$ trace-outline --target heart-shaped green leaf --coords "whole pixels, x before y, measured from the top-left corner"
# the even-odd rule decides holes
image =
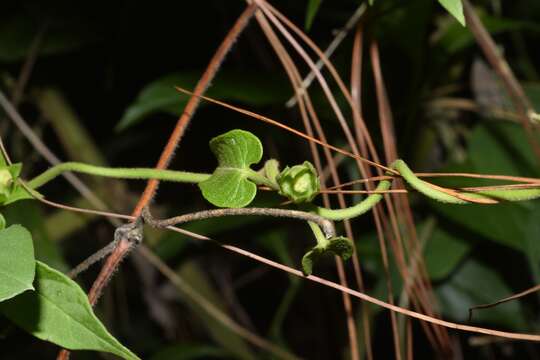
[[[0,304],[0,311],[8,318],[16,324],[38,338],[52,342],[67,349],[76,350],[93,350],[113,353],[125,359],[140,359],[111,335],[93,312],[86,295],[79,285],[63,274],[38,261],[36,261],[36,274],[34,283],[35,291],[27,292]]]
[[[31,235],[25,228],[19,225],[13,225],[0,231],[0,302],[9,299],[25,291],[33,288],[32,283],[34,279],[35,267],[34,250]]]
[[[324,255],[330,253],[341,257],[344,261],[349,259],[352,255],[354,250],[352,242],[348,238],[344,237],[334,237],[323,243],[320,243],[314,247],[303,256],[302,261],[302,265],[303,271],[305,275],[312,275],[313,265],[320,258]]]
[[[209,144],[218,161],[218,166],[210,178],[198,184],[206,200],[218,207],[237,208],[245,207],[252,201],[256,194],[257,188],[255,184],[247,178],[253,172],[250,168],[250,165],[257,163],[261,160],[263,152],[262,144],[256,136],[247,131],[235,129],[212,139]]]

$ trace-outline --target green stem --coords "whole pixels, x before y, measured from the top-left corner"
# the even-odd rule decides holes
[[[383,194],[379,193],[375,193],[370,195],[359,203],[355,205],[348,208],[342,209],[329,209],[321,207],[317,207],[315,210],[316,213],[321,216],[330,220],[338,221],[341,220],[350,219],[361,215],[365,213],[375,206],[382,198]],[[389,189],[391,185],[391,180],[381,180],[375,190],[378,191],[385,191]]]
[[[517,189],[483,190],[478,192],[472,193],[467,193],[468,196],[472,194],[479,194],[491,198],[509,201],[522,201],[535,199],[540,197],[540,188],[529,188],[527,189]]]
[[[396,160],[391,167],[396,169],[407,183],[414,189],[435,200],[447,203],[458,204],[469,204],[469,202],[438,190],[435,186],[425,181],[418,178],[406,164],[403,160]],[[469,198],[476,199],[491,199],[511,201],[518,201],[531,200],[540,197],[540,188],[526,188],[522,189],[508,189],[486,190],[475,192],[462,192],[461,194]]]
[[[469,202],[463,200],[441,191],[437,190],[434,186],[427,182],[418,178],[407,165],[404,161],[399,159],[392,164],[392,168],[395,168],[400,174],[405,181],[413,188],[419,192],[433,199],[441,202],[457,204],[465,204]]]
[[[114,178],[131,179],[156,179],[165,181],[194,183],[198,183],[209,178],[210,174],[188,172],[168,170],[162,170],[147,168],[112,168],[96,166],[77,162],[66,162],[52,167],[28,182],[29,188],[36,189],[42,186],[52,180],[63,172],[69,171],[87,174]]]
[[[256,171],[251,169],[248,169],[248,178],[252,181],[258,185],[263,185],[269,187],[274,190],[279,190],[279,188],[278,184],[270,180],[270,179]]]
[[[315,236],[317,243],[317,245],[322,247],[323,249],[327,246],[330,241],[323,233],[319,225],[311,221],[308,221],[308,225],[309,225],[312,231]]]

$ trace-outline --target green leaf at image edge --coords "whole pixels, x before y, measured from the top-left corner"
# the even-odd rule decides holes
[[[322,0],[309,0],[306,12],[305,28],[308,32],[313,23],[313,21],[320,7]]]
[[[112,353],[126,359],[140,359],[111,335],[93,312],[86,295],[79,285],[63,274],[38,261],[36,261],[36,274],[34,283],[35,291],[27,292],[0,304],[0,311],[9,319],[22,328],[38,338],[51,342],[70,350],[92,350]]]
[[[438,0],[441,5],[462,25],[465,26],[465,19],[463,11],[463,5],[461,0]]]
[[[262,144],[256,136],[247,131],[236,129],[213,138],[210,142],[210,147],[218,161],[218,166],[210,178],[198,184],[205,199],[217,207],[240,208],[248,205],[255,197],[257,190],[256,185],[248,179],[249,174],[251,170],[250,165],[257,163],[261,160],[263,152]]]
[[[34,279],[35,269],[34,249],[30,232],[20,225],[13,225],[0,231],[0,301],[4,301],[22,293],[27,290],[34,289],[32,283]]]

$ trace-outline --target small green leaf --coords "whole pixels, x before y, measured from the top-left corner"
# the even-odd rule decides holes
[[[452,16],[456,18],[461,25],[465,26],[465,17],[464,17],[462,1],[460,0],[438,0],[439,2]]]
[[[345,261],[349,259],[352,255],[354,250],[352,242],[348,238],[344,237],[335,237],[330,239],[324,243],[320,243],[314,247],[303,256],[302,261],[302,268],[305,275],[311,275],[313,268],[313,264],[321,258],[324,254],[331,253],[341,257]]]
[[[0,230],[4,230],[6,225],[6,221],[3,215],[0,212]]]
[[[246,206],[254,199],[257,191],[256,185],[247,178],[251,172],[250,165],[257,163],[261,160],[263,152],[262,144],[256,136],[249,132],[242,130],[236,129],[213,138],[210,142],[210,148],[215,155],[218,161],[218,166],[210,178],[198,184],[205,199],[214,205],[220,207],[238,208]]]
[[[34,190],[33,191],[33,195],[22,186],[21,185],[17,183],[14,188],[13,192],[11,194],[8,199],[3,202],[3,205],[8,205],[20,200],[30,199],[34,199],[34,195],[35,196],[41,198],[42,196],[41,194]]]
[[[13,225],[0,231],[0,302],[9,299],[25,291],[33,288],[32,283],[34,279],[35,267],[34,251],[33,247],[31,234],[23,227],[19,225]]]
[[[340,257],[345,261],[349,259],[352,255],[354,250],[352,243],[348,238],[344,237],[337,237],[331,239],[327,247],[327,251],[331,252]]]
[[[93,312],[86,295],[79,285],[63,274],[38,261],[36,264],[35,291],[27,292],[0,304],[0,311],[13,322],[36,337],[56,344],[69,350],[92,350],[112,353],[126,359],[139,359],[136,355],[119,343],[107,330]]]
[[[315,247],[304,255],[302,259],[302,267],[303,273],[307,276],[311,275],[313,270],[313,264],[319,259],[322,254],[320,250],[316,247]]]
[[[320,7],[322,0],[309,0],[306,13],[305,28],[308,32],[312,25],[314,19]]]

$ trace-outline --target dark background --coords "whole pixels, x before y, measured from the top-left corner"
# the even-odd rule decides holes
[[[41,32],[43,37],[19,110],[43,141],[62,159],[92,161],[74,158],[39,104],[43,92],[54,88],[67,103],[108,165],[153,167],[185,102],[185,95],[178,94],[178,107],[158,107],[121,129],[117,128],[144,88],[171,74],[183,78],[196,79],[204,70],[216,48],[245,6],[241,1],[68,2],[6,1],[0,3],[0,88],[6,93],[13,91],[32,42]],[[383,70],[394,116],[399,153],[415,170],[462,171],[539,177],[538,164],[532,162],[519,124],[493,116],[490,108],[513,110],[493,73],[489,87],[502,102],[482,103],[483,95],[474,89],[473,67],[483,56],[470,35],[434,1],[376,1],[365,19],[366,39],[379,41]],[[348,337],[340,293],[306,281],[302,282],[212,244],[201,243],[176,235],[154,232],[148,245],[185,279],[245,327],[307,359],[332,359],[348,357]],[[535,254],[540,233],[538,202],[489,208],[473,206],[464,210],[431,203],[412,194],[413,212],[420,230],[428,221],[435,221],[424,252],[444,318],[465,323],[468,306],[497,300],[537,283],[540,263]],[[142,260],[126,260],[96,311],[120,341],[144,359],[240,358],[233,345],[225,346],[211,330],[218,325]],[[214,96],[301,129],[299,113],[282,105],[293,94],[287,76],[254,20],[235,45],[214,82]],[[208,139],[236,127],[252,131],[264,141],[265,157],[278,157],[282,164],[295,164],[311,158],[306,141],[278,129],[214,105],[206,105],[197,111],[170,168],[211,173],[215,161],[207,146]],[[477,8],[538,110],[540,54],[536,49],[540,39],[540,3],[533,0],[509,1],[480,1]],[[74,220],[51,221],[59,212],[25,200],[2,210],[8,220],[26,224],[53,252],[36,254],[62,270],[73,266],[111,239],[112,228],[105,220],[76,216],[80,224],[63,229],[53,228]],[[311,240],[307,228],[293,221],[258,219],[222,219],[189,225],[191,229],[282,262],[288,256],[295,268]],[[538,295],[480,313],[473,321],[477,325],[521,332],[538,332]],[[385,299],[383,271],[372,220],[367,217],[354,222],[369,294]],[[30,337],[0,317],[0,358],[54,358],[57,347]],[[324,50],[361,1],[323,1],[307,34]],[[538,358],[538,346],[527,343],[504,341],[481,346],[471,346],[471,334],[451,332],[466,358]],[[162,184],[154,204],[159,215],[174,215],[209,207],[194,185]],[[49,167],[7,119],[0,118],[0,131],[14,160],[24,163],[23,178],[30,178]],[[100,182],[84,177],[118,211],[129,214],[145,182]],[[391,329],[387,312],[373,307],[372,334],[376,358],[392,358]],[[364,65],[363,102],[366,121],[378,148],[382,150],[370,64],[367,58]],[[330,143],[343,147],[344,140],[318,86],[313,88],[313,96]],[[305,30],[307,1],[276,1],[271,3]],[[78,195],[61,178],[42,189],[47,198],[70,205]],[[332,59],[344,79],[349,79],[352,39],[350,33]],[[435,106],[434,101],[445,96],[466,99],[481,105],[478,113]],[[435,354],[415,320],[415,358],[434,358]],[[316,266],[315,274],[337,280],[334,264],[329,258]],[[283,323],[272,333],[270,327],[285,296],[291,297]],[[276,206],[281,201],[277,196],[262,193],[255,204]],[[354,161],[346,161],[340,170],[345,179],[355,179]],[[88,290],[98,271],[93,268],[81,277],[81,285]],[[73,358],[96,358],[96,353],[77,352]],[[250,349],[258,359],[270,357],[254,348]],[[228,99],[228,90],[244,94]],[[307,68],[296,55],[300,69],[307,73]],[[193,88],[192,79],[178,85]],[[217,331],[234,336],[225,328]]]

